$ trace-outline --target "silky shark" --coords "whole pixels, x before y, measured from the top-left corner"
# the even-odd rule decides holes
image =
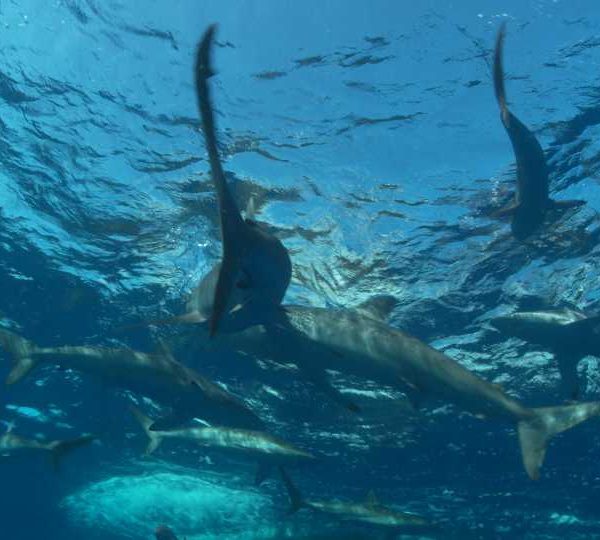
[[[196,416],[216,424],[255,428],[262,426],[260,419],[240,400],[193,370],[177,362],[165,346],[154,355],[126,349],[118,349],[82,346],[39,347],[15,333],[0,328],[0,344],[12,357],[14,365],[7,378],[7,384],[13,384],[21,380],[37,365],[55,365],[97,377],[113,386],[145,395],[172,409],[171,415],[156,422],[156,429],[180,425]]]
[[[12,424],[7,431],[0,438],[0,456],[6,457],[35,452],[47,453],[50,457],[53,465],[56,470],[58,469],[61,461],[65,456],[76,449],[89,444],[94,441],[96,437],[89,435],[67,440],[43,441],[21,437],[13,432]]]
[[[493,327],[505,334],[516,337],[550,351],[554,354],[560,373],[563,386],[570,399],[579,399],[580,387],[577,374],[577,366],[580,360],[587,356],[593,356],[600,357],[600,316],[590,316],[579,310],[565,308],[556,310],[546,310],[527,312],[519,312],[494,318],[489,322]]]
[[[211,64],[211,49],[216,26],[212,25],[206,31],[198,46],[195,64],[195,82],[198,107],[210,164],[211,173],[217,194],[223,250],[222,261],[213,268],[194,292],[190,311],[181,317],[182,321],[204,320],[208,316],[210,337],[216,333],[220,324],[231,310],[240,310],[239,322],[245,314],[244,324],[250,325],[265,321],[273,309],[281,303],[291,279],[291,261],[287,250],[280,241],[253,220],[243,218],[229,189],[219,156],[213,110],[208,80],[214,73]],[[208,290],[211,298],[207,300]]]
[[[504,82],[503,57],[503,47],[505,36],[505,24],[502,24],[498,33],[495,49],[493,73],[495,93],[501,112],[501,119],[510,139],[516,159],[517,171],[517,180],[516,193],[513,201],[495,214],[499,216],[512,216],[511,228],[514,236],[518,239],[525,239],[534,232],[543,222],[547,211],[553,208],[569,208],[583,205],[586,201],[576,200],[555,201],[549,197],[549,179],[548,170],[544,153],[536,137],[509,109],[507,103]]]
[[[256,462],[258,467],[255,479],[255,485],[260,485],[270,474],[273,468],[277,466],[296,466],[303,463],[314,461],[315,457],[311,454],[275,437],[264,432],[215,426],[211,427],[200,426],[158,431],[151,429],[154,421],[145,415],[137,408],[131,407],[132,412],[149,439],[146,454],[148,455],[155,451],[165,438],[180,439],[190,441],[208,449],[213,449],[249,461]]]
[[[250,328],[228,336],[229,346],[257,357],[269,357],[276,362],[296,364],[301,371],[339,403],[352,405],[347,398],[334,389],[327,380],[327,370],[355,376],[393,386],[404,392],[417,407],[427,398],[448,402],[481,418],[498,420],[514,424],[517,428],[524,467],[531,479],[538,479],[548,443],[552,437],[592,417],[600,415],[600,402],[541,408],[529,408],[507,394],[498,385],[487,382],[449,357],[371,314],[353,310],[340,310],[289,305],[280,308],[279,320],[269,325]]]
[[[173,531],[168,527],[164,525],[159,525],[155,531],[155,536],[156,540],[178,540]]]
[[[382,506],[376,499],[374,495],[370,494],[366,501],[362,503],[333,500],[311,500],[305,499],[284,470],[280,467],[279,471],[290,501],[290,514],[304,508],[334,516],[340,520],[366,523],[384,528],[389,528],[393,534],[415,534],[422,535],[428,532],[436,532],[436,527],[426,519],[414,514],[396,511]]]

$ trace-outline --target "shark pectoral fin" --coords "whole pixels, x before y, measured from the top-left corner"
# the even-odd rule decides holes
[[[50,444],[51,457],[54,470],[58,472],[62,460],[66,455],[71,453],[75,449],[88,445],[97,439],[97,437],[90,435],[86,435],[75,439],[60,441],[56,441]]]
[[[282,481],[287,492],[289,498],[290,506],[288,511],[288,515],[292,514],[296,512],[302,508],[305,504],[304,500],[301,493],[294,484],[282,466],[279,466],[279,470]]]
[[[516,212],[520,205],[517,201],[512,201],[500,209],[493,211],[490,217],[495,218],[500,218],[512,216]]]
[[[548,199],[548,208],[561,210],[562,209],[576,208],[585,205],[587,201],[581,200],[560,200]]]
[[[163,358],[170,362],[176,362],[176,361],[169,346],[167,344],[162,338],[158,338],[156,348],[154,354]]]
[[[421,409],[423,399],[424,395],[423,391],[413,383],[401,377],[401,382],[403,386],[403,391],[410,404],[415,411],[417,411]]]
[[[23,357],[19,358],[10,372],[6,380],[6,385],[11,385],[16,383],[23,379],[37,364],[31,357]]]
[[[366,500],[366,504],[371,507],[375,507],[379,505],[379,502],[373,490],[370,490],[367,496]]]
[[[577,370],[578,363],[581,358],[573,357],[572,355],[561,353],[557,353],[555,356],[561,379],[561,385],[569,399],[576,401],[580,398],[580,385]]]
[[[265,480],[271,475],[273,469],[273,465],[265,463],[259,463],[255,474],[254,483],[254,487],[260,487]]]
[[[328,380],[325,372],[318,370],[310,370],[304,369],[305,374],[318,390],[322,392],[333,401],[339,405],[353,413],[358,414],[361,412],[361,408],[345,396],[338,390],[332,386],[332,385]]]

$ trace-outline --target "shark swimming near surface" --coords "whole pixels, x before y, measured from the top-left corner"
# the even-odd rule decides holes
[[[208,81],[214,74],[211,62],[211,49],[216,26],[212,24],[205,32],[197,48],[195,67],[195,80],[197,100],[206,147],[208,153],[212,178],[216,189],[223,247],[222,260],[205,277],[192,294],[192,301],[188,306],[189,312],[179,318],[181,322],[194,322],[208,318],[209,335],[213,337],[221,324],[226,322],[227,314],[232,310],[239,311],[237,321],[243,320],[243,325],[251,325],[266,321],[273,309],[281,303],[291,279],[292,266],[288,251],[282,243],[252,219],[242,217],[228,186],[219,156],[212,103]]]
[[[495,93],[501,112],[501,120],[510,139],[516,159],[517,171],[517,181],[515,197],[510,204],[496,212],[497,216],[512,216],[511,228],[514,236],[518,239],[522,240],[528,237],[541,226],[548,210],[555,208],[568,208],[582,206],[586,201],[576,200],[555,201],[549,197],[549,178],[548,169],[543,149],[535,136],[508,108],[504,83],[503,56],[503,47],[505,36],[505,24],[503,23],[498,33],[495,49],[493,73]]]
[[[538,479],[548,443],[554,436],[600,414],[600,402],[593,402],[551,407],[529,408],[505,392],[502,388],[483,379],[443,353],[436,350],[418,339],[390,326],[375,314],[362,311],[287,305],[280,308],[278,321],[268,325],[250,328],[227,336],[231,348],[258,357],[267,357],[278,363],[294,363],[305,376],[337,402],[351,409],[358,410],[347,397],[338,392],[328,381],[327,371],[335,371],[392,386],[405,393],[416,408],[431,400],[448,402],[482,419],[498,420],[516,425],[524,468],[531,479]]]
[[[405,535],[412,534],[426,537],[428,533],[437,532],[437,528],[434,524],[422,517],[414,514],[397,511],[382,506],[377,500],[374,495],[370,494],[366,501],[361,503],[335,500],[313,500],[305,499],[284,470],[280,467],[279,471],[290,501],[290,514],[304,508],[330,515],[340,520],[366,523],[390,530],[394,538],[399,534]]]
[[[577,374],[577,367],[580,360],[587,356],[600,357],[600,316],[590,316],[581,311],[567,308],[552,310],[543,310],[527,312],[517,312],[492,319],[490,323],[495,329],[510,336],[516,337],[545,349],[553,353],[557,362],[563,386],[569,398],[575,400],[579,399],[580,393],[580,385]]]
[[[0,344],[12,357],[14,365],[7,378],[7,384],[11,385],[21,380],[39,365],[54,365],[97,377],[116,387],[144,395],[172,409],[171,415],[157,421],[154,427],[158,429],[179,426],[195,417],[201,418],[211,423],[240,427],[260,428],[262,423],[252,410],[242,401],[195,371],[177,362],[165,346],[153,354],[124,349],[80,346],[40,347],[14,333],[0,327]]]
[[[135,407],[131,407],[132,412],[136,419],[142,427],[149,440],[146,450],[147,455],[155,451],[164,439],[179,439],[193,442],[205,448],[219,451],[249,461],[257,463],[258,467],[255,479],[255,485],[260,485],[270,474],[274,467],[281,466],[289,467],[314,461],[315,457],[311,454],[295,446],[267,433],[263,432],[215,426],[211,427],[199,426],[159,431],[150,429],[154,422]]]
[[[35,439],[28,439],[18,435],[13,432],[12,424],[7,431],[0,438],[0,456],[5,457],[14,456],[29,453],[45,453],[49,455],[55,470],[58,470],[60,463],[64,457],[79,448],[87,445],[96,440],[96,436],[88,435],[66,440],[42,441]]]

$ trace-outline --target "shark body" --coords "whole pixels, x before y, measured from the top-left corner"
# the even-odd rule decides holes
[[[281,308],[276,322],[268,326],[249,328],[242,332],[228,336],[233,347],[258,357],[268,357],[277,362],[296,364],[305,375],[335,400],[351,409],[358,409],[328,383],[326,371],[331,370],[393,386],[405,393],[416,406],[430,399],[451,403],[479,417],[511,423],[517,427],[524,466],[531,479],[537,479],[544,459],[548,441],[555,435],[600,414],[600,402],[545,408],[529,408],[507,394],[498,386],[483,379],[454,360],[418,339],[388,325],[385,321],[358,311],[329,309],[289,305]]]
[[[164,439],[177,439],[190,441],[208,449],[226,453],[234,457],[257,463],[258,467],[255,484],[260,485],[264,479],[268,477],[272,469],[277,466],[293,466],[314,461],[315,457],[311,454],[283,440],[264,432],[215,426],[216,427],[186,427],[168,430],[152,430],[153,420],[146,416],[136,408],[132,408],[132,412],[149,439],[145,454],[150,454],[155,451]]]
[[[13,358],[14,366],[7,379],[7,384],[13,384],[21,380],[38,365],[54,365],[73,370],[102,379],[110,385],[145,395],[172,409],[171,415],[157,422],[157,427],[170,427],[180,425],[196,416],[217,424],[256,428],[262,425],[260,419],[239,399],[195,371],[177,362],[166,348],[154,355],[131,350],[83,346],[39,347],[14,333],[0,328],[0,344]]]
[[[587,356],[593,356],[600,357],[600,316],[590,316],[581,311],[568,308],[554,310],[545,310],[526,312],[518,312],[494,318],[490,321],[492,326],[501,332],[511,336],[516,337],[552,352],[556,359],[564,389],[570,399],[579,399],[580,385],[577,374],[577,366],[580,360]]]
[[[389,529],[398,534],[417,534],[421,535],[435,530],[436,528],[433,524],[424,518],[414,514],[397,511],[380,505],[372,494],[364,503],[333,500],[313,500],[305,499],[284,470],[280,468],[280,474],[290,501],[290,514],[304,508],[332,516],[342,521],[349,521],[365,523],[383,528]]]

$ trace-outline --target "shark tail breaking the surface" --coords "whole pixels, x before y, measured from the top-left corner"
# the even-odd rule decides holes
[[[93,442],[97,437],[90,435],[86,435],[74,439],[54,441],[50,443],[48,447],[51,452],[51,456],[52,464],[55,470],[58,471],[62,462],[63,458],[78,448],[85,446]]]
[[[159,431],[153,431],[151,429],[155,422],[143,413],[135,406],[131,406],[130,409],[133,415],[144,431],[149,440],[148,444],[145,451],[145,455],[150,455],[156,450],[161,443],[163,438]]]
[[[552,407],[530,409],[531,417],[520,421],[518,425],[518,431],[523,463],[527,473],[531,479],[535,480],[539,479],[541,467],[545,457],[547,446],[552,437],[573,427],[592,417],[600,415],[600,402],[592,402],[571,405]]]
[[[215,73],[211,64],[211,45],[217,25],[210,25],[204,34],[197,49],[195,71],[195,77],[198,106],[200,113],[205,140],[208,153],[213,181],[216,188],[221,220],[221,230],[223,242],[223,256],[216,287],[213,307],[209,322],[209,333],[211,337],[216,333],[220,321],[226,312],[229,299],[235,286],[235,282],[240,269],[240,244],[244,241],[239,237],[244,228],[243,221],[236,204],[227,186],[218,151],[212,104],[208,80]]]
[[[14,365],[7,378],[6,384],[11,385],[21,380],[36,366],[38,362],[33,356],[38,348],[33,343],[18,335],[5,329],[0,328],[0,344],[8,353],[12,358]]]

